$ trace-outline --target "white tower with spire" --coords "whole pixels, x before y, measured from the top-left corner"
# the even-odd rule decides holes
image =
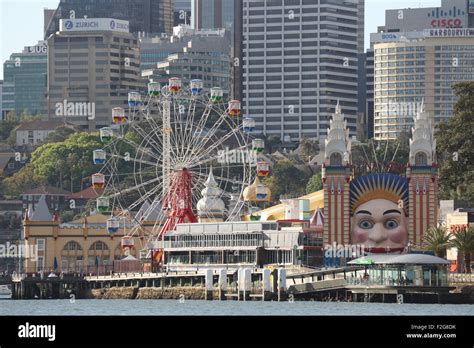
[[[351,141],[349,135],[349,130],[345,121],[338,101],[335,111],[328,130],[328,135],[325,141],[325,151],[324,162],[322,166],[322,174],[324,194],[324,236],[323,241],[324,245],[329,245],[333,243],[344,244],[350,244],[350,197],[349,184],[352,176],[351,165]]]
[[[205,183],[205,188],[201,191],[202,197],[197,204],[197,209],[199,222],[220,222],[224,221],[225,207],[224,201],[220,198],[222,194],[222,191],[215,180],[214,176],[211,169],[209,176]]]
[[[410,243],[415,247],[420,247],[421,245],[424,233],[431,227],[436,226],[437,222],[438,200],[438,169],[436,161],[436,141],[434,137],[434,128],[432,124],[431,119],[425,111],[423,105],[414,117],[414,126],[412,129],[412,137],[410,140],[410,151],[407,172],[407,177],[409,184],[409,208],[408,206],[409,221],[408,226]]]
[[[436,151],[436,140],[434,137],[434,128],[432,125],[431,119],[424,109],[424,104],[423,102],[421,108],[414,117],[414,127],[412,127],[412,139],[410,139],[410,153],[409,162],[411,166],[430,166],[435,163]]]
[[[349,135],[349,130],[347,127],[347,121],[345,121],[338,101],[335,111],[331,120],[330,121],[330,126],[328,129],[328,135],[325,141],[325,153],[324,162],[326,166],[345,166],[351,162],[351,141]]]

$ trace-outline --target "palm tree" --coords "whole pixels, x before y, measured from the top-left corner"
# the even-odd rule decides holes
[[[447,257],[446,256],[446,251],[449,246],[450,242],[451,234],[445,225],[437,225],[439,226],[434,226],[429,229],[428,230],[423,239],[423,247],[426,249],[434,252],[436,256],[443,258]]]
[[[474,227],[470,227],[462,226],[453,234],[454,236],[449,245],[458,249],[458,251],[464,253],[464,261],[466,269],[466,273],[471,273],[471,269],[470,265],[471,261],[471,253],[474,252]]]

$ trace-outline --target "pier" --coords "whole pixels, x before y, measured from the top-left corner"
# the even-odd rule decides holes
[[[75,275],[47,276],[38,274],[15,276],[11,279],[12,293],[12,299],[65,299],[73,297],[76,299],[96,298],[111,299],[119,298],[138,299],[172,299],[235,300],[239,301],[260,300],[276,300],[281,301],[287,299],[286,276],[286,270],[281,268],[272,270],[265,269],[240,268],[236,270],[216,269],[208,269],[196,271],[182,271],[155,273],[137,273],[98,275]]]
[[[13,299],[154,299],[195,300],[271,301],[302,300],[363,302],[404,303],[473,303],[473,275],[451,275],[449,284],[427,286],[394,284],[381,284],[360,280],[360,274],[366,271],[362,265],[327,269],[314,269],[256,268],[244,267],[236,269],[227,269],[223,268],[194,270],[180,270],[156,273],[111,273],[107,275],[92,275],[74,274],[57,276],[34,274],[0,278],[0,285],[11,285]]]

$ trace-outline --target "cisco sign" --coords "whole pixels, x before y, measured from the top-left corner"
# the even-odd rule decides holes
[[[459,18],[451,18],[449,19],[435,19],[431,21],[431,26],[434,28],[459,28],[463,26],[463,21]]]
[[[86,18],[82,19],[60,19],[60,31],[64,32],[79,31],[108,31],[129,32],[129,22],[124,20],[110,19],[103,18],[95,19],[89,19]]]

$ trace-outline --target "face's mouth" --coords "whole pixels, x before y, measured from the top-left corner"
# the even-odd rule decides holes
[[[368,247],[364,248],[364,251],[370,253],[397,253],[401,252],[406,248],[400,247],[395,248],[387,247]]]

